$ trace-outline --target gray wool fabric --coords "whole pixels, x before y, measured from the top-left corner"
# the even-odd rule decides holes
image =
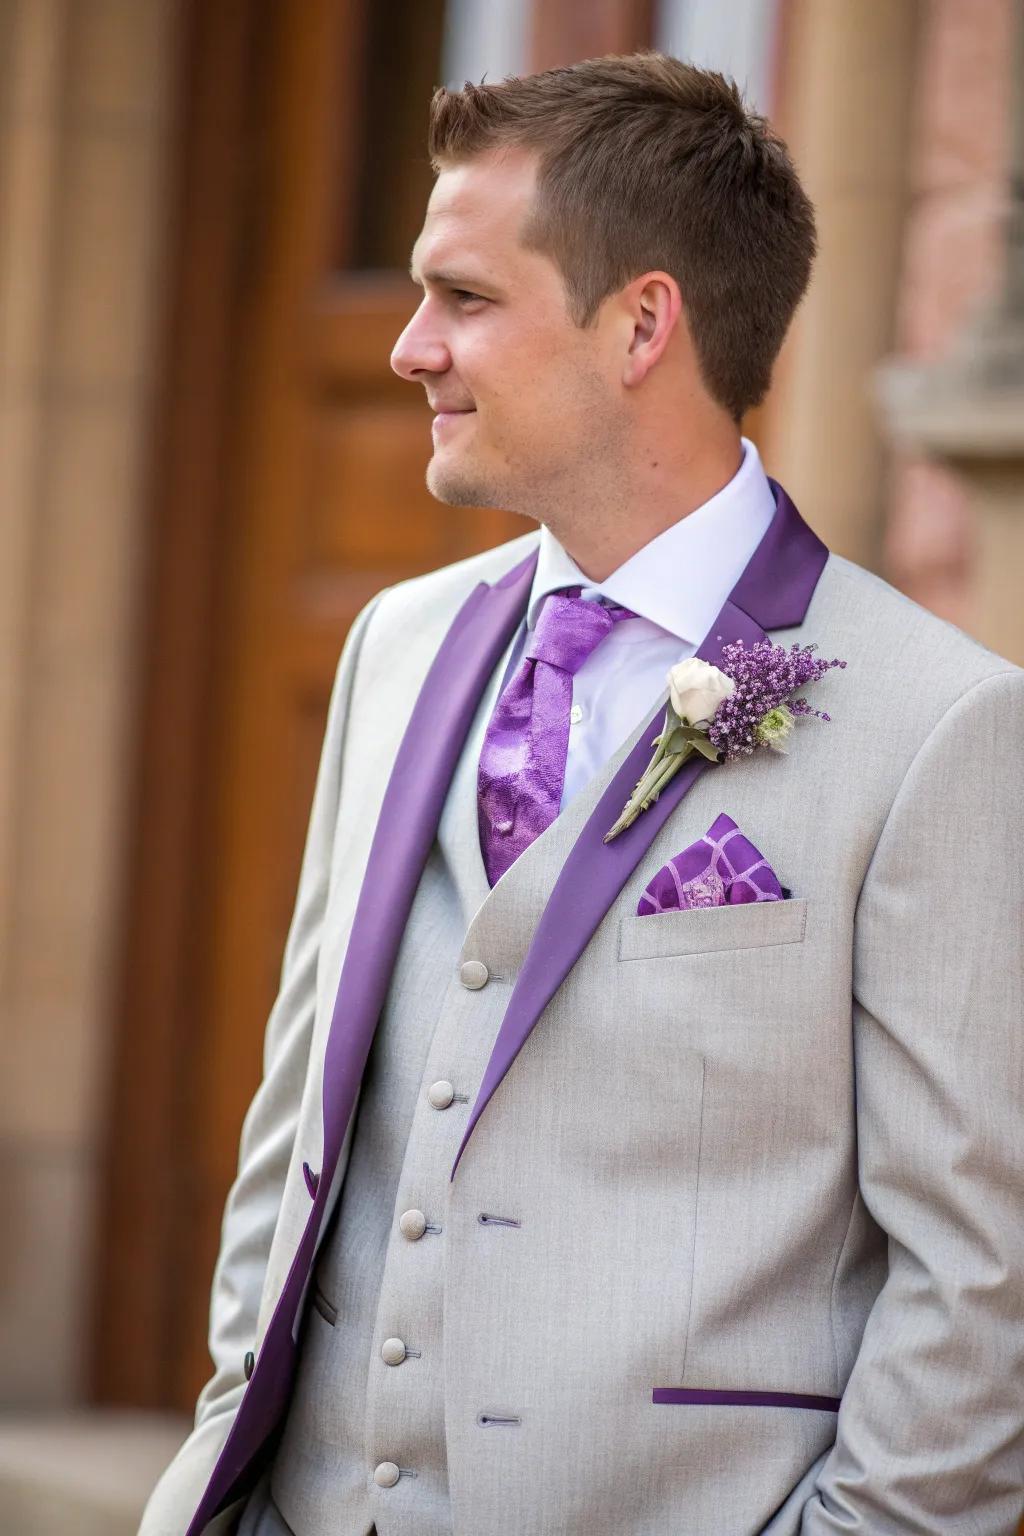
[[[812,687],[832,721],[799,721],[786,754],[767,752],[705,772],[665,822],[533,1030],[483,1115],[453,1182],[449,1177],[515,978],[558,873],[592,808],[655,708],[642,700],[633,737],[489,890],[477,836],[475,766],[512,646],[482,696],[412,908],[337,1175],[309,1295],[297,1378],[278,1450],[255,1493],[208,1523],[205,1536],[368,1536],[671,1536],[1010,1535],[1024,1506],[1024,879],[1019,855],[1024,829],[1024,673],[850,562],[831,554],[801,627],[770,634],[848,660]],[[210,1347],[216,1368],[199,1401],[196,1427],[152,1495],[140,1536],[180,1536],[195,1509],[244,1389],[242,1358],[263,1336],[310,1205],[302,1165],[321,1166],[323,1050],[387,765],[429,664],[460,602],[479,579],[494,581],[534,547],[532,535],[380,593],[354,624],[339,665],[279,996],[267,1027],[264,1079],[247,1116],[213,1286]],[[787,901],[636,916],[637,901],[652,875],[727,811],[793,893]],[[841,1397],[840,1409],[655,1403],[657,1386]],[[392,1462],[400,1475],[386,1487],[373,1474]]]
[[[344,1188],[317,1267],[315,1296],[293,1401],[271,1482],[274,1498],[297,1536],[341,1529],[365,1536],[374,1523],[366,1468],[391,1459],[403,1469],[401,1529],[431,1536],[453,1531],[446,1469],[443,1349],[444,1213],[450,1168],[508,996],[510,978],[521,962],[543,903],[543,887],[517,868],[475,924],[472,918],[489,894],[475,828],[474,763],[503,669],[499,666],[480,708],[467,753],[463,753],[428,863],[420,882],[364,1078]],[[469,933],[472,952],[487,955],[487,981],[466,987],[457,960]],[[405,1210],[422,1210],[429,1226],[419,1238],[405,1238],[398,1223]],[[384,1363],[380,1346],[398,1336],[411,1352],[397,1366]],[[427,1096],[432,1085],[449,1081],[456,1096],[446,1107],[434,1107]]]

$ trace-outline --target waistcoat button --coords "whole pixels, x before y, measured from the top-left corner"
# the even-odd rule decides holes
[[[382,1487],[391,1487],[399,1480],[400,1470],[396,1464],[388,1460],[379,1464],[375,1469],[373,1475],[375,1483]]]
[[[466,988],[475,990],[483,987],[489,979],[489,974],[487,966],[479,960],[468,960],[460,966],[460,979]]]
[[[255,1360],[253,1351],[248,1351],[245,1356],[243,1366],[244,1373],[246,1380],[251,1379],[254,1370]]]
[[[415,1240],[421,1237],[426,1228],[426,1219],[423,1212],[415,1208],[403,1212],[399,1219],[400,1229],[405,1236],[411,1240]]]
[[[440,1110],[449,1107],[454,1098],[454,1089],[452,1083],[446,1080],[439,1080],[431,1085],[428,1091],[428,1100],[434,1108]]]
[[[406,1357],[406,1347],[401,1339],[393,1337],[385,1340],[381,1348],[382,1359],[390,1366],[395,1366],[403,1362]]]

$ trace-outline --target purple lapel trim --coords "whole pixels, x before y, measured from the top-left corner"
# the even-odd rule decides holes
[[[838,1413],[841,1401],[839,1397],[781,1392],[744,1391],[674,1388],[653,1388],[651,1401],[656,1404],[668,1404],[718,1406],[744,1406],[796,1408]]]
[[[325,1142],[320,1188],[330,1183],[350,1118],[411,906],[436,833],[452,777],[485,687],[524,613],[539,552],[535,550],[495,584],[480,583],[471,593],[448,630],[418,695],[383,799],[341,973],[325,1055],[323,1099]]]
[[[660,730],[665,708],[661,704],[630,754],[626,757],[577,839],[552,890],[511,995],[476,1100],[450,1174],[452,1181],[463,1152],[483,1111],[548,1004],[669,815],[710,764],[706,758],[696,756],[679,771],[656,801],[621,835],[606,845],[602,838],[621,811],[651,754],[651,738]],[[830,551],[804,521],[783,488],[770,479],[777,509],[769,527],[696,653],[702,659],[717,664],[725,645],[742,638],[748,646],[766,637],[766,628],[789,628],[801,624]]]
[[[450,782],[485,686],[524,613],[538,555],[536,549],[493,585],[481,581],[469,594],[448,629],[419,694],[402,741],[416,750],[400,752],[384,795],[342,967],[325,1054],[323,1086],[324,1156],[319,1175],[305,1180],[314,1202],[235,1419],[186,1536],[200,1536],[205,1524],[252,1483],[257,1459],[270,1444],[288,1401],[297,1358],[293,1327],[313,1258],[318,1231],[407,919],[437,829]]]

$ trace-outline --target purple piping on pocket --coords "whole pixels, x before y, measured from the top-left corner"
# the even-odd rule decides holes
[[[738,1391],[711,1389],[692,1389],[673,1387],[655,1387],[652,1392],[652,1401],[657,1404],[781,1407],[808,1409],[838,1413],[841,1398],[818,1395],[778,1392]]]
[[[302,1165],[302,1169],[305,1183],[310,1197],[315,1199],[319,1183],[319,1174],[313,1171],[305,1160]]]

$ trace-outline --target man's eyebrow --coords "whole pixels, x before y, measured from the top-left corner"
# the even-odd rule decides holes
[[[485,279],[476,279],[449,269],[429,269],[423,276],[422,280],[414,272],[414,263],[410,260],[409,275],[413,282],[421,286],[425,283],[437,286],[446,286],[452,288],[467,288],[472,290],[476,284],[490,286]]]

